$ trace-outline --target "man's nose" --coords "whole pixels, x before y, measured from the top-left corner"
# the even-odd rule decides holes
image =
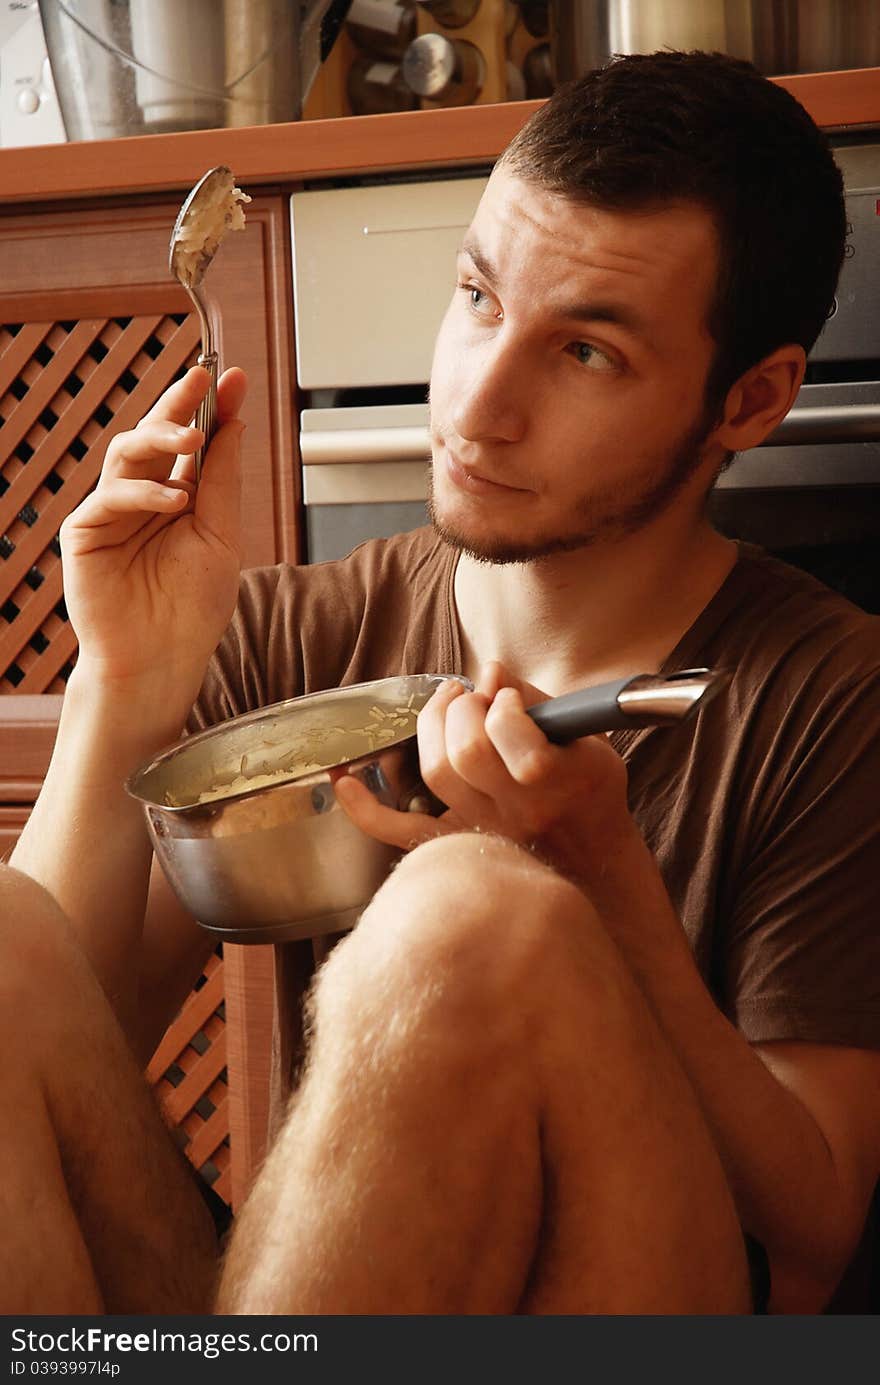
[[[459,437],[473,441],[521,441],[526,430],[529,402],[528,381],[521,354],[512,342],[500,334],[491,342],[485,342],[463,353],[460,364],[459,378],[452,418],[454,428]]]

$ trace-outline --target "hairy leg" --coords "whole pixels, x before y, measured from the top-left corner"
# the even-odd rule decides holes
[[[317,977],[309,1064],[287,1120],[235,1228],[221,1283],[218,1311],[245,1313],[739,1313],[750,1308],[743,1242],[729,1190],[694,1094],[614,945],[581,892],[507,842],[464,834],[432,842],[411,854],[380,890],[353,934],[335,949]]]
[[[169,1136],[106,999],[54,900],[28,877],[0,867],[0,1095],[5,1111],[0,1147],[0,1311],[8,1313],[190,1312],[208,1309],[216,1277],[217,1253],[213,1225],[192,1178]]]

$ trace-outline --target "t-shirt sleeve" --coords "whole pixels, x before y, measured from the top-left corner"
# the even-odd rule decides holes
[[[750,1042],[791,1039],[880,1049],[880,733],[880,675],[872,673],[827,700],[795,729],[781,721],[767,754],[766,781],[774,780],[743,871],[732,917],[726,920],[724,988],[728,1015]],[[774,758],[785,762],[785,772],[774,771]]]
[[[366,541],[343,560],[297,566],[284,564],[246,570],[241,577],[238,602],[229,626],[211,660],[198,698],[186,726],[191,733],[276,702],[352,682],[364,681],[402,671],[406,641],[412,624],[412,584],[426,540],[417,533],[391,541]]]
[[[285,697],[297,696],[302,690],[302,660],[294,633],[298,627],[290,616],[301,603],[297,598],[296,569],[280,566],[246,570],[242,574],[237,605],[230,624],[209,663],[199,696],[187,721],[187,732],[193,733]],[[273,686],[276,662],[281,662],[285,670],[284,688],[280,690]]]

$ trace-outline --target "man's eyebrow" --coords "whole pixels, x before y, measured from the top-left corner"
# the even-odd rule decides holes
[[[620,326],[632,333],[642,336],[647,335],[648,327],[643,318],[629,306],[611,302],[596,301],[563,305],[558,310],[559,317],[567,321],[572,320],[586,323],[605,322]]]
[[[466,239],[461,246],[459,252],[468,256],[476,268],[487,281],[494,284],[497,280],[497,273],[493,264],[474,241]]]
[[[561,320],[588,323],[605,322],[619,326],[636,335],[643,336],[648,335],[648,326],[641,316],[629,306],[609,301],[594,301],[560,305],[553,314]],[[494,287],[499,277],[495,266],[474,241],[464,240],[458,253],[467,255],[479,273]]]

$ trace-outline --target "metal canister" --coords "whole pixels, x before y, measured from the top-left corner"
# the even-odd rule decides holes
[[[409,45],[403,59],[403,75],[408,84],[420,97],[448,106],[466,105],[474,101],[482,89],[486,71],[484,59],[477,46],[464,40],[450,38],[438,33],[422,34]]]

